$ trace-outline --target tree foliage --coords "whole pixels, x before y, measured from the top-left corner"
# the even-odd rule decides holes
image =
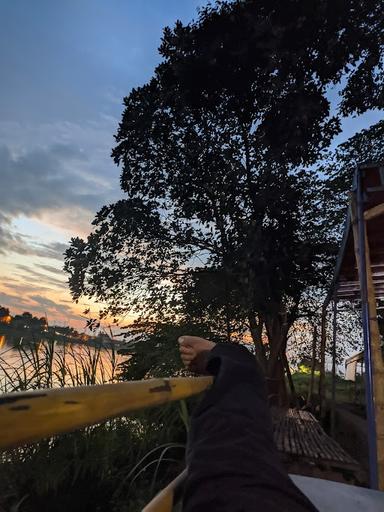
[[[116,138],[113,159],[122,167],[121,186],[126,198],[101,209],[94,221],[95,229],[86,241],[74,238],[66,254],[66,269],[70,275],[70,287],[75,300],[84,294],[107,304],[104,313],[120,314],[127,310],[153,318],[189,315],[204,304],[213,312],[232,316],[223,326],[247,324],[261,350],[261,326],[265,324],[269,340],[269,371],[273,373],[285,347],[289,327],[296,318],[303,296],[309,288],[323,284],[332,265],[338,233],[329,229],[327,175],[319,175],[313,166],[339,131],[340,116],[382,106],[383,13],[377,1],[301,1],[256,0],[217,3],[200,10],[197,21],[187,25],[177,22],[173,29],[166,28],[160,48],[162,61],[147,84],[133,90],[124,100],[125,108]],[[340,84],[342,101],[339,109],[331,113],[328,91],[336,84]],[[358,85],[367,76],[371,77],[369,98]],[[212,293],[197,294],[202,287],[204,272]]]
[[[327,202],[333,223],[336,226],[341,225],[346,213],[349,199],[348,194],[351,188],[354,173],[358,164],[380,162],[384,162],[384,120],[373,125],[367,129],[362,130],[340,145],[324,159],[319,168],[319,172],[324,174],[328,177],[327,182]]]
[[[222,341],[221,337],[211,330],[209,325],[202,323],[197,324],[184,322],[174,323],[146,322],[132,324],[127,328],[123,328],[124,334],[128,337],[129,341],[124,349],[124,353],[130,356],[120,365],[122,376],[125,380],[140,380],[146,378],[161,378],[171,376],[184,376],[188,373],[183,366],[176,341],[181,336],[187,332],[194,336],[199,336],[208,338],[214,341]]]

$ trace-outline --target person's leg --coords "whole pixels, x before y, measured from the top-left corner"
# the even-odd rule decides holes
[[[183,512],[222,512],[285,511],[290,512],[315,511],[316,509],[293,483],[281,463],[273,439],[272,428],[267,401],[264,381],[255,359],[247,349],[241,346],[226,344],[216,344],[200,338],[185,336],[179,340],[182,359],[187,366],[197,366],[198,371],[205,371],[215,376],[214,384],[195,411],[192,417],[187,452],[187,461],[188,473],[183,502]]]

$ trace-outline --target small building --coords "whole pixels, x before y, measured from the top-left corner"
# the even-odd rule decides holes
[[[353,382],[356,380],[357,366],[359,364],[363,365],[364,361],[364,350],[360,352],[355,354],[347,359],[346,358],[345,365],[345,379]]]

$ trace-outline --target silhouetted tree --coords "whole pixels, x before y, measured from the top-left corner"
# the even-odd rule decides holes
[[[95,230],[86,241],[74,238],[66,254],[66,268],[73,297],[90,296],[107,304],[102,314],[118,314],[128,310],[158,318],[185,313],[188,282],[196,292],[198,272],[205,272],[218,291],[209,302],[216,311],[226,307],[237,320],[245,320],[251,331],[258,355],[276,386],[275,393],[284,392],[284,354],[289,328],[297,317],[300,302],[308,289],[322,284],[328,275],[338,233],[330,229],[326,213],[324,179],[312,166],[340,129],[340,115],[382,105],[380,65],[383,37],[379,2],[279,1],[253,1],[219,2],[200,11],[197,22],[184,26],[179,21],[173,29],[166,28],[160,50],[163,59],[149,83],[132,91],[124,101],[126,107],[118,132],[113,157],[122,168],[121,185],[127,198],[101,209],[94,220]],[[326,90],[336,83],[343,83],[341,108],[332,115]],[[367,75],[372,77],[369,98],[357,87]],[[263,324],[268,332],[269,346],[266,352],[261,342]]]
[[[1,306],[0,307],[0,317],[9,316],[10,314],[9,308],[8,308]]]
[[[345,217],[349,201],[349,193],[357,164],[377,162],[379,163],[384,162],[384,120],[383,120],[359,132],[342,144],[334,151],[330,153],[320,166],[319,171],[327,176],[327,204],[332,217],[332,224],[337,226],[341,224]]]

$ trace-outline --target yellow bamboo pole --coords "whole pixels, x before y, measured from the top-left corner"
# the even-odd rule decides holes
[[[81,387],[52,389],[44,389],[37,391],[13,393],[0,395],[0,448],[7,448],[38,440],[52,435],[70,431],[136,410],[165,403],[171,401],[182,399],[205,390],[212,382],[212,377],[199,377],[195,378],[176,378],[135,381],[112,384]]]
[[[173,508],[177,501],[177,495],[184,483],[187,475],[187,470],[184,470],[181,474],[176,477],[171,483],[157,494],[150,503],[145,506],[142,512],[171,512]]]

